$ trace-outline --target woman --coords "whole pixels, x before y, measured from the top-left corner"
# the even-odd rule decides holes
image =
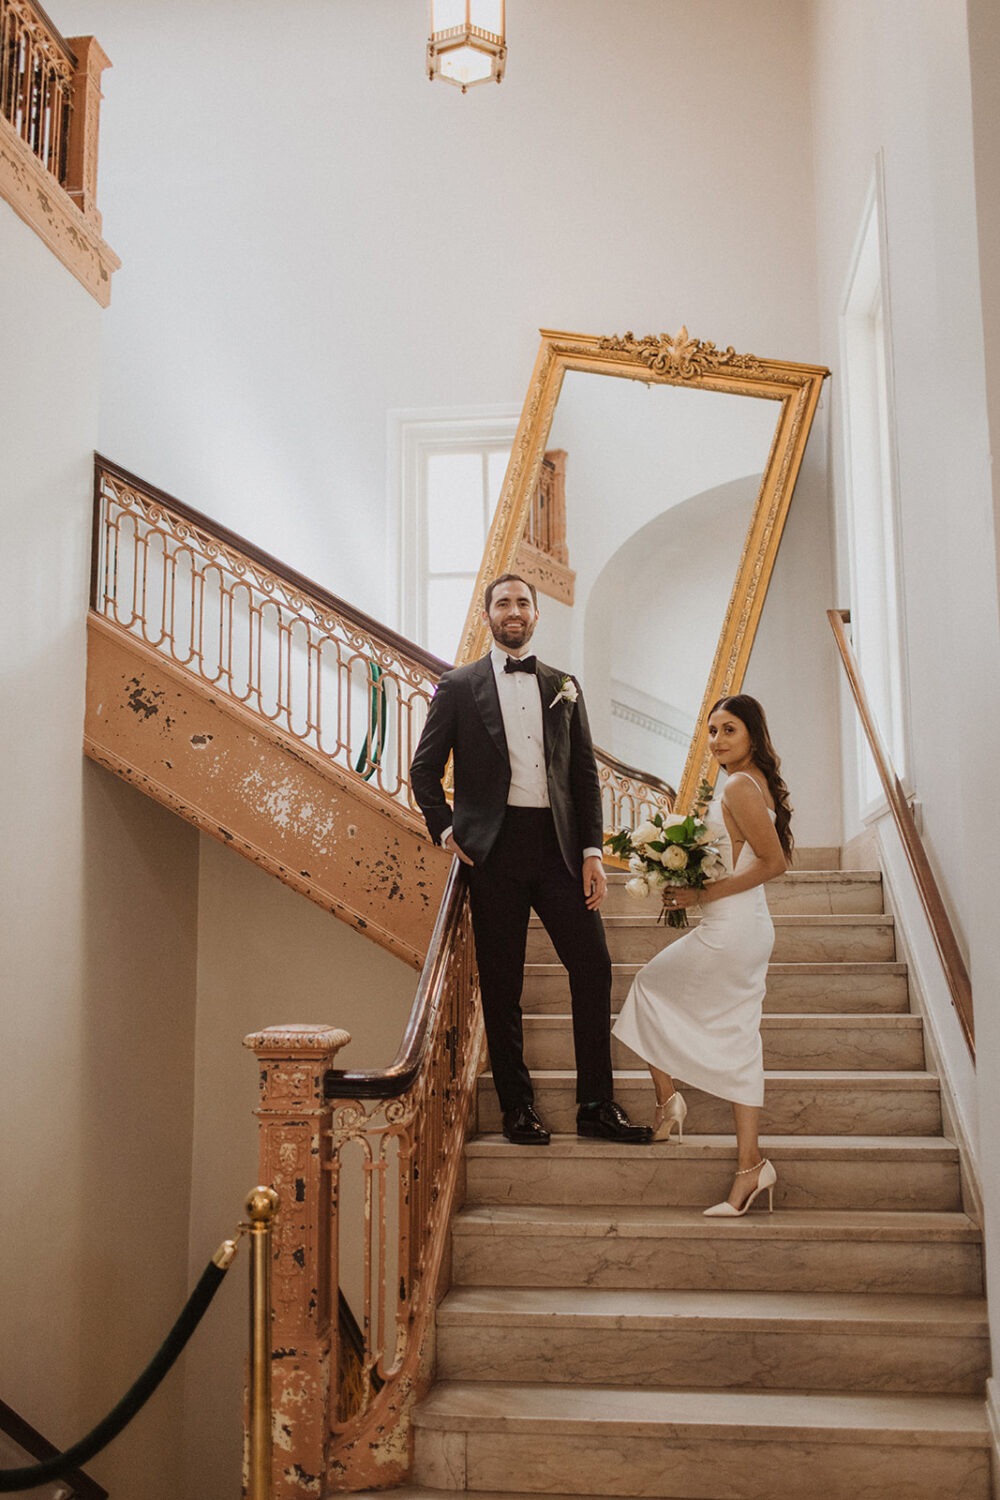
[[[762,886],[785,871],[792,852],[791,807],[761,706],[751,697],[741,694],[718,700],[708,718],[709,747],[728,779],[720,801],[724,828],[717,842],[729,873],[700,891],[685,887],[667,886],[663,897],[666,907],[702,906],[701,924],[653,958],[636,976],[613,1033],[648,1063],[656,1092],[654,1139],[668,1139],[675,1124],[681,1140],[687,1108],[673,1081],[674,1076],[732,1103],[739,1161],[729,1199],[704,1211],[708,1216],[733,1217],[742,1215],[765,1189],[771,1209],[776,1175],[772,1164],[761,1156],[757,1134],[763,1097],[762,1052],[759,1027],[767,966],[775,936]]]

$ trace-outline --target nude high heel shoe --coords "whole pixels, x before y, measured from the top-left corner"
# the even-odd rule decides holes
[[[683,1125],[687,1112],[686,1102],[677,1090],[663,1103],[657,1103],[654,1114],[653,1140],[669,1140],[674,1125],[677,1126],[679,1143],[683,1138]]]
[[[749,1195],[741,1207],[737,1208],[727,1201],[714,1205],[703,1211],[704,1216],[717,1217],[737,1217],[745,1214],[759,1194],[766,1190],[768,1194],[768,1212],[773,1212],[773,1189],[777,1180],[776,1171],[768,1159],[764,1159],[751,1168],[738,1171],[735,1176],[746,1175],[754,1171],[759,1171],[758,1184]]]

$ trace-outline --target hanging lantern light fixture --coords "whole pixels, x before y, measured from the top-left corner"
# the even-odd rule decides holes
[[[503,80],[506,57],[505,24],[505,0],[430,0],[430,35],[427,47],[427,69],[430,80],[437,78],[460,87],[463,93],[476,84]]]

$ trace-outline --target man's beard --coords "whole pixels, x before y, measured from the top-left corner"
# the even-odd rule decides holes
[[[502,623],[497,625],[490,619],[490,627],[494,640],[508,651],[518,651],[528,644],[533,633],[534,624],[530,622],[523,623],[523,629],[511,629],[509,625]]]

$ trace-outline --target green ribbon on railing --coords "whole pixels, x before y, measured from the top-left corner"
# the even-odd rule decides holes
[[[209,1263],[166,1339],[147,1367],[110,1413],[87,1435],[67,1450],[35,1464],[15,1469],[0,1470],[0,1494],[33,1489],[78,1470],[118,1436],[151,1396],[179,1356],[210,1304],[228,1268],[214,1260]]]
[[[368,664],[371,681],[369,691],[369,729],[354,769],[368,781],[379,766],[385,743],[387,731],[387,694],[382,669],[373,660]]]

